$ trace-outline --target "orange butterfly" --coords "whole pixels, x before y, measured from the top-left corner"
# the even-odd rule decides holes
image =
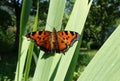
[[[32,39],[36,44],[36,45],[40,46],[41,50],[45,51],[47,53],[53,53],[55,51],[58,53],[62,52],[63,53],[67,51],[69,47],[73,45],[74,42],[78,40],[80,36],[77,32],[71,31],[60,31],[56,32],[55,28],[53,28],[53,32],[47,31],[38,31],[29,33],[25,36],[28,36],[26,37]]]

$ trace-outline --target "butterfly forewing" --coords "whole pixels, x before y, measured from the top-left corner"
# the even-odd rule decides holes
[[[50,44],[51,39],[50,41],[51,35],[52,32],[48,31],[38,31],[36,32],[32,32],[27,34],[27,37],[33,40],[38,47],[39,45],[41,49],[46,52],[51,52],[53,48],[51,48],[51,42]]]
[[[75,32],[71,31],[59,31],[57,32],[58,40],[58,49],[59,47],[58,51],[60,52],[64,52],[68,50],[68,47],[72,46],[74,42],[78,40],[79,38],[79,34]]]

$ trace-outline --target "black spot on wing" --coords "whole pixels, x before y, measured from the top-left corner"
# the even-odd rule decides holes
[[[30,37],[30,33],[26,34],[26,37],[29,38]]]
[[[67,36],[66,39],[67,41],[69,38],[69,36]]]
[[[46,35],[46,32],[43,32],[44,35]]]
[[[45,40],[45,38],[42,39]]]
[[[71,31],[70,32],[73,37],[75,33]]]
[[[77,41],[79,40],[80,36],[76,31],[75,34],[74,32],[75,37],[71,42],[70,47]]]
[[[33,36],[37,33],[35,32],[31,32],[27,34],[26,37],[29,38],[30,38],[31,34]]]
[[[64,35],[63,31],[62,34],[63,35]]]
[[[66,35],[68,35],[68,31],[64,31]]]
[[[62,43],[64,43],[63,39],[61,42]]]
[[[65,40],[65,38],[62,39]]]
[[[42,33],[42,31],[39,31],[38,34],[41,35]]]

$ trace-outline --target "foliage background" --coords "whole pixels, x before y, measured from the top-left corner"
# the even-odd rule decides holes
[[[89,50],[94,49],[98,50],[103,44],[109,36],[116,28],[120,22],[120,5],[120,1],[118,0],[98,0],[100,1],[94,0],[86,22],[83,37],[82,48],[80,48],[84,51],[86,51],[86,54],[80,54],[78,60],[78,62],[76,70],[74,79],[75,79],[81,74],[81,70],[87,65],[93,56],[93,55],[88,54],[90,53]],[[7,13],[10,11],[7,11],[2,8],[0,8],[0,48],[0,57],[1,65],[2,65],[0,73],[2,78],[7,79],[13,79],[13,77],[15,77],[10,74],[15,72],[15,66],[17,61],[17,57],[18,41],[19,30],[20,14],[22,5],[21,4],[19,0],[1,0],[0,2],[0,6],[7,6],[15,13],[13,14],[15,15]],[[46,20],[48,11],[49,1],[47,0],[42,0],[40,1],[40,5],[39,24],[40,28],[37,29],[44,29],[45,23],[46,25]],[[67,0],[66,5],[64,16],[62,23],[62,27],[64,28],[65,27],[71,13],[75,0]],[[36,0],[34,0],[33,3],[31,11],[31,13],[29,21],[27,24],[27,32],[32,30],[33,22],[34,22],[34,17],[36,13],[37,3],[36,5]],[[5,67],[10,71],[8,72],[2,69]],[[11,61],[7,59],[10,57],[12,57]],[[30,70],[32,72],[34,68]],[[3,17],[2,13],[5,14]],[[33,68],[35,64],[32,65]],[[91,52],[94,54],[94,51]],[[30,28],[31,30],[29,30]],[[6,50],[7,48],[7,52]],[[15,59],[16,61],[14,61]],[[34,61],[32,62],[34,63]],[[7,68],[8,67],[10,68]]]

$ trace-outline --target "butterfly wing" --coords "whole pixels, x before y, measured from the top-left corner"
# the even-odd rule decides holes
[[[35,32],[32,32],[27,34],[27,37],[33,40],[37,46],[40,46],[41,50],[42,50],[48,53],[48,52],[52,52],[54,49],[52,47],[51,42],[50,44],[51,39],[50,41],[51,37],[51,33],[53,32],[47,31],[39,31]]]
[[[56,51],[57,52],[63,52],[67,51],[68,47],[72,46],[74,43],[74,42],[78,40],[80,36],[77,32],[71,31],[59,31],[57,32],[58,42],[58,47]]]

